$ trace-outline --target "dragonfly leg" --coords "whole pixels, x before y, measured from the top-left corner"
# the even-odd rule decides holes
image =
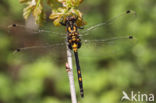
[[[72,50],[72,45],[70,44],[68,44],[69,49]]]
[[[82,47],[81,46],[81,42],[76,43],[78,44],[78,48]]]
[[[84,29],[84,27],[78,27],[78,29]]]
[[[64,17],[62,16],[59,22],[61,25],[66,26],[66,23],[64,23]]]

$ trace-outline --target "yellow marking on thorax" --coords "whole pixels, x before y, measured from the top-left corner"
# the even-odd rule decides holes
[[[74,36],[72,36],[72,41],[76,41],[76,37]]]
[[[73,34],[72,33],[68,33],[68,36],[72,36]]]
[[[78,35],[78,32],[75,32],[75,35]]]
[[[71,36],[75,36],[74,32],[70,33],[73,35]]]
[[[68,40],[69,43],[72,43],[72,40]]]
[[[79,40],[81,39],[76,39],[77,42],[81,41]]]
[[[73,30],[75,33],[76,31],[76,27],[74,25]]]
[[[76,32],[76,26],[73,26],[73,31],[69,25],[68,30],[70,32]]]
[[[71,27],[68,27],[68,31],[71,32]]]

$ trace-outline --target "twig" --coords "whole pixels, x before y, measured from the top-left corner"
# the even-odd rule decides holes
[[[72,53],[70,49],[69,49],[67,45],[67,62],[69,63],[66,63],[66,69],[68,73],[68,75],[70,86],[71,97],[72,103],[77,103],[77,101],[75,89],[74,79],[73,72],[72,59]]]

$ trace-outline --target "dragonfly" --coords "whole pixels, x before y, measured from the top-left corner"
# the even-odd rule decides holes
[[[60,22],[61,25],[65,26],[67,31],[66,36],[65,34],[61,34],[58,32],[51,31],[42,29],[36,30],[26,28],[26,26],[17,24],[13,24],[8,26],[10,32],[15,34],[20,31],[25,33],[27,35],[17,35],[25,39],[27,36],[31,45],[29,46],[25,46],[26,44],[25,43],[18,48],[16,48],[15,53],[20,52],[31,49],[40,49],[44,50],[46,48],[51,48],[63,46],[68,45],[68,48],[72,50],[74,54],[77,71],[79,87],[80,89],[80,93],[81,97],[84,97],[84,92],[83,87],[81,70],[79,61],[78,50],[81,46],[81,44],[91,42],[91,43],[94,42],[102,43],[116,40],[127,39],[133,39],[133,37],[132,35],[116,37],[105,39],[107,38],[103,39],[86,40],[80,39],[82,38],[89,35],[89,31],[91,31],[105,25],[109,25],[110,24],[118,18],[126,15],[131,14],[135,15],[135,12],[131,10],[129,10],[125,12],[106,21],[92,26],[79,32],[80,31],[78,30],[83,28],[79,27],[76,25],[77,17],[73,16],[68,16],[65,20],[65,22],[61,21]],[[40,37],[39,33],[40,34],[44,34],[46,33],[50,33],[50,36],[53,36],[54,39],[52,40],[48,40],[52,42],[48,43],[47,43],[43,45],[41,44],[44,42],[40,42]],[[54,36],[58,36],[62,40],[57,39],[58,38]],[[41,43],[34,43],[34,41],[35,41],[39,42]],[[35,40],[33,39],[29,39],[30,38],[35,38]],[[34,35],[29,35],[29,34],[33,34]],[[55,43],[55,39],[56,39],[57,43],[56,41]],[[53,33],[55,35],[52,35]],[[25,47],[20,47],[23,46]],[[47,38],[49,39],[49,37]],[[42,36],[41,37],[42,39]]]
[[[77,22],[78,17],[72,16],[68,16],[65,21],[66,22],[61,21],[61,23],[60,21],[61,25],[66,26],[67,30],[67,36],[68,48],[72,50],[73,50],[75,58],[77,71],[78,78],[80,90],[80,93],[81,97],[84,97],[83,87],[82,80],[81,70],[80,67],[78,54],[78,50],[81,46],[81,40],[79,35],[78,28],[81,28],[76,25],[76,20]]]

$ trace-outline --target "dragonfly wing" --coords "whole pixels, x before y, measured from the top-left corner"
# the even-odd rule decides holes
[[[49,36],[62,37],[60,36],[65,37],[66,36],[65,33],[61,32],[61,29],[58,30],[58,27],[56,30],[56,27],[50,26],[44,26],[43,28],[43,26],[39,29],[32,29],[28,27],[24,26],[26,25],[14,24],[12,24],[8,26],[8,31],[10,32],[14,32],[18,31],[19,32],[23,32],[31,34],[45,35]],[[54,29],[52,32],[52,27]]]
[[[128,42],[129,43],[131,43],[132,40],[134,43],[135,38],[131,35],[128,36],[119,36],[113,37],[102,39],[103,38],[99,39],[82,39],[82,43],[84,46],[87,45],[87,47],[92,46],[96,46],[96,47],[100,46],[101,47],[105,45],[105,46],[108,45],[106,46],[111,45],[117,45],[121,43],[125,43],[124,44]]]
[[[105,26],[107,26],[113,24],[118,21],[118,19],[122,17],[127,18],[128,17],[132,17],[136,16],[136,12],[132,10],[128,10],[116,16],[111,18],[104,22],[99,23],[86,28],[87,29],[83,29],[85,30],[80,31],[81,36],[86,36],[92,34],[90,32],[99,28],[101,28]]]
[[[54,54],[54,51],[60,51],[65,52],[66,46],[66,39],[67,38],[59,36],[61,37],[60,38],[58,37],[52,36],[54,37],[50,37],[47,35],[41,35],[38,33],[34,33],[27,31],[26,31],[20,28],[24,28],[24,27],[20,25],[21,26],[17,26],[17,28],[11,28],[10,32],[7,34],[11,37],[13,46],[12,45],[13,52],[17,54],[17,52],[27,53],[29,54],[33,53],[42,55],[42,54],[44,55],[48,53],[52,53],[53,52]]]

